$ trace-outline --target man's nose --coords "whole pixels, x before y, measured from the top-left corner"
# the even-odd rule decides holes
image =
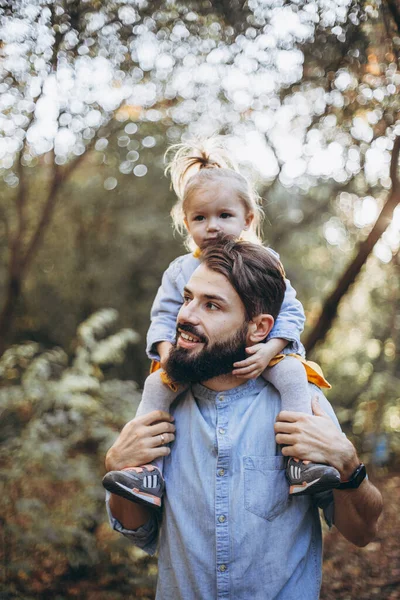
[[[181,308],[178,315],[178,324],[186,322],[195,325],[199,324],[199,320],[197,312],[196,307],[193,301],[186,304],[184,304]]]

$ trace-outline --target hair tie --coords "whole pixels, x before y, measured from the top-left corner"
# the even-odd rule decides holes
[[[200,164],[200,169],[205,168],[207,168],[208,164],[208,158],[204,158],[202,155],[201,157],[197,157],[197,159]]]

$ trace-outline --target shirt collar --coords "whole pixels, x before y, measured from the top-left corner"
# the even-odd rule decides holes
[[[192,384],[192,391],[195,398],[208,401],[215,401],[216,397],[223,395],[224,399],[235,400],[247,395],[251,394],[265,386],[265,381],[259,377],[260,378],[250,380],[235,388],[227,390],[215,391],[208,388],[199,383]]]

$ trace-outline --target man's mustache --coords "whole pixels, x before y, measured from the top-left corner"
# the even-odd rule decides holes
[[[197,331],[196,327],[188,323],[178,323],[177,326],[177,336],[179,335],[179,331],[183,331],[189,334],[192,334],[198,338],[200,342],[206,344],[208,343],[208,339],[203,335]]]

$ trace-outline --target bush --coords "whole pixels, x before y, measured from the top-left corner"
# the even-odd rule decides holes
[[[125,359],[125,350],[139,338],[133,330],[114,331],[117,319],[116,311],[106,309],[94,314],[78,328],[75,354],[70,363],[64,349],[43,350],[36,342],[10,347],[0,360],[0,430],[2,482],[0,498],[1,526],[4,542],[2,550],[3,575],[0,590],[1,598],[62,598],[67,597],[126,598],[136,585],[141,585],[152,562],[109,528],[104,505],[104,490],[101,483],[105,453],[124,423],[134,416],[140,397],[136,382],[111,378]]]

